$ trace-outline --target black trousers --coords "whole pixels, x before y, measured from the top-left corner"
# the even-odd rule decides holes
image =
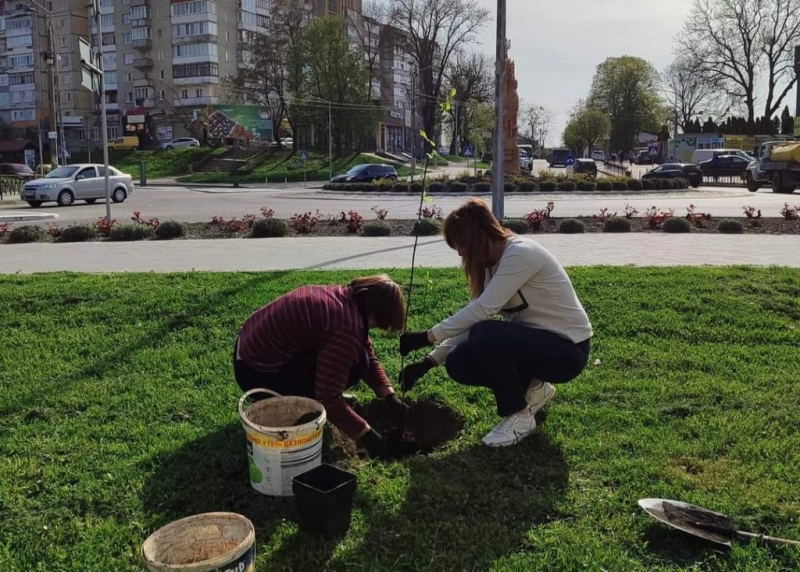
[[[530,382],[535,379],[551,383],[565,383],[577,377],[587,365],[590,346],[589,339],[577,344],[555,333],[503,321],[484,321],[472,327],[467,340],[456,346],[449,354],[446,360],[446,370],[451,378],[462,385],[486,387],[492,390],[495,396],[498,414],[505,417],[522,410],[526,407],[525,394]]]
[[[263,372],[250,367],[243,360],[237,360],[235,344],[233,358],[235,378],[240,388],[245,392],[258,388],[270,390],[284,396],[297,396],[315,398],[316,353],[309,353],[299,354],[291,358],[277,372]],[[370,365],[367,353],[365,349],[358,364],[350,371],[347,388],[355,386],[366,374]],[[268,397],[262,394],[253,396],[254,402]]]

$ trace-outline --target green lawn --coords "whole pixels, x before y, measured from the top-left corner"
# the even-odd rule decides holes
[[[731,514],[747,529],[800,539],[800,457],[798,347],[800,340],[800,272],[788,270],[591,268],[570,270],[596,330],[590,368],[577,380],[561,388],[537,434],[516,447],[490,451],[478,441],[497,421],[489,391],[457,387],[438,370],[408,397],[437,397],[457,408],[467,421],[461,437],[439,453],[398,463],[352,462],[360,482],[352,530],[341,543],[306,540],[297,532],[292,501],[261,497],[249,488],[244,439],[235,409],[239,393],[232,379],[231,348],[238,326],[257,307],[289,289],[310,282],[344,282],[356,273],[53,275],[0,277],[0,323],[4,324],[0,370],[0,570],[7,571],[139,571],[139,546],[151,531],[177,518],[205,511],[232,510],[249,516],[257,527],[259,571],[386,570],[626,571],[681,570],[777,571],[800,567],[800,549],[742,545],[725,552],[650,521],[635,504],[642,497],[677,498]],[[426,327],[458,308],[468,297],[459,271],[420,271],[410,327]],[[399,369],[396,340],[376,336],[377,350],[393,378]],[[407,270],[392,273],[400,282],[409,279]]]
[[[140,168],[142,161],[147,165],[147,178],[152,179],[162,177],[172,177],[186,174],[190,172],[191,165],[211,152],[220,153],[224,152],[226,148],[219,148],[213,151],[206,147],[195,148],[177,149],[169,151],[112,151],[109,156],[110,164],[122,171],[133,176],[137,182],[140,176]]]
[[[262,165],[256,168],[253,173],[239,178],[242,183],[262,183],[266,181],[278,183],[303,181],[304,177],[310,181],[329,181],[329,163],[328,154],[310,153],[308,161],[304,165],[298,153],[279,151]],[[356,153],[334,158],[333,163],[333,176],[346,172],[353,167],[360,164],[377,164],[391,162],[369,155]],[[198,173],[178,178],[179,182],[206,183],[230,183],[234,180],[229,173]],[[397,165],[398,176],[410,176],[410,167]]]

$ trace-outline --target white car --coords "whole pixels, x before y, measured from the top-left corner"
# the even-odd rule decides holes
[[[604,161],[606,160],[606,156],[603,150],[596,150],[592,152],[591,158],[596,161]]]
[[[177,138],[169,142],[163,143],[159,145],[159,150],[169,150],[182,148],[195,147],[200,147],[200,143],[197,139],[186,137],[180,137],[182,138]]]
[[[55,169],[42,178],[33,180],[24,185],[21,196],[30,206],[36,208],[47,202],[56,202],[61,206],[70,206],[77,200],[82,200],[89,204],[93,204],[99,199],[105,199],[105,167],[101,164],[77,164],[61,166]],[[131,176],[123,173],[113,167],[109,167],[109,177],[111,200],[116,203],[121,203],[133,192],[134,188]]]

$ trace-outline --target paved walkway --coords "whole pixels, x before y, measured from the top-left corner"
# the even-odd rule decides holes
[[[413,237],[372,238],[353,237],[349,238],[321,238],[178,240],[168,242],[45,244],[1,245],[0,250],[0,274],[60,271],[92,272],[247,271],[273,270],[398,268],[410,266]],[[800,252],[797,236],[744,235],[740,236],[640,234],[621,235],[588,234],[584,235],[539,235],[534,238],[549,249],[567,266],[606,265],[668,266],[679,265],[773,265],[800,267]],[[439,237],[420,239],[417,261],[419,267],[449,267],[459,265],[459,257]]]

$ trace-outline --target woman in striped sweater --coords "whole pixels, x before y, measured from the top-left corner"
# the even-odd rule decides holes
[[[393,332],[402,331],[405,318],[405,305],[401,288],[385,274],[355,279],[348,286],[328,285],[304,286],[288,293],[255,312],[243,325],[234,347],[234,368],[236,380],[243,392],[258,388],[269,389],[283,395],[305,396],[321,401],[330,421],[365,448],[373,456],[381,456],[384,451],[383,438],[352,409],[344,397],[344,391],[363,379],[379,397],[399,408],[404,408],[375,354],[369,335],[370,327]]]
[[[427,331],[406,333],[401,337],[400,348],[402,355],[437,343],[441,344],[423,360],[407,366],[402,374],[404,389],[410,389],[418,379],[434,367],[445,365],[449,376],[462,385],[487,387],[493,391],[502,422],[482,439],[488,446],[506,446],[514,444],[532,433],[536,427],[534,413],[554,397],[556,390],[552,384],[565,383],[577,377],[586,366],[593,332],[589,319],[564,269],[553,255],[534,240],[513,234],[501,225],[483,201],[471,198],[465,205],[451,213],[445,221],[443,231],[447,244],[461,256],[473,300],[459,312]],[[492,320],[499,313],[506,321]]]

